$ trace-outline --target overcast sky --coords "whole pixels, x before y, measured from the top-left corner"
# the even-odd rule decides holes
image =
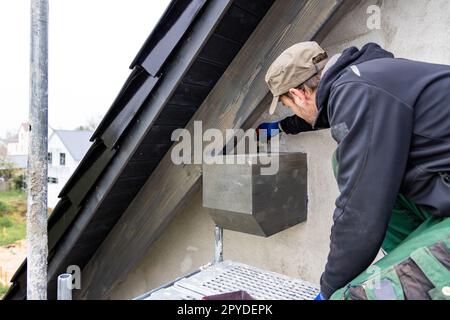
[[[164,11],[170,1],[166,0],[50,0],[49,23],[49,125],[56,129],[73,129],[88,122],[90,118],[100,119],[111,105],[130,72],[128,67]],[[1,39],[0,64],[0,138],[8,131],[17,131],[21,122],[27,121],[29,104],[29,76],[30,0],[0,0],[0,35]]]

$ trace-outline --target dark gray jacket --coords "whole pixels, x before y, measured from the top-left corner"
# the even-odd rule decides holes
[[[319,127],[331,127],[332,136],[338,143],[336,155],[339,166],[337,181],[340,192],[333,217],[334,223],[331,232],[331,244],[327,265],[321,279],[321,290],[326,299],[336,290],[342,287],[362,272],[373,262],[384,238],[396,197],[399,192],[437,217],[450,217],[450,66],[425,63],[402,59],[395,59],[392,54],[371,43],[359,50],[355,48],[347,49],[335,65],[322,77],[317,94],[319,116],[312,130]],[[286,133],[298,133],[291,118],[282,121],[281,126]],[[309,130],[302,121],[295,120],[300,123],[299,132]]]

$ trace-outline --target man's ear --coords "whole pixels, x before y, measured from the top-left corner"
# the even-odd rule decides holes
[[[307,99],[306,95],[304,91],[296,88],[292,88],[288,90],[290,91],[289,92],[292,96],[296,96],[302,100],[303,102],[307,100]]]

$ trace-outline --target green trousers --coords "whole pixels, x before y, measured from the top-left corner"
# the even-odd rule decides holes
[[[450,218],[437,218],[413,203],[402,194],[398,194],[384,240],[381,247],[387,255],[375,263],[344,287],[338,290],[331,296],[330,300],[389,299],[450,299]],[[333,154],[333,169],[336,177],[338,170],[338,164]]]
[[[382,249],[387,253],[391,252],[407,239],[426,230],[431,226],[441,221],[443,219],[434,218],[431,214],[417,206],[411,201],[407,199],[404,195],[398,194],[391,214],[391,218],[388,227],[385,238],[382,245]]]

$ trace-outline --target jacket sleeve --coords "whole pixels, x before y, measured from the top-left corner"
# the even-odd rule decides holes
[[[334,291],[343,287],[361,273],[372,263],[378,252],[384,239],[391,212],[403,178],[408,158],[413,125],[413,109],[381,89],[362,82],[349,82],[332,89],[329,102],[329,115],[332,136],[338,143],[336,154],[338,165],[337,180],[340,194],[336,201],[330,240],[331,241],[327,264],[321,278],[321,293],[328,299]]]
[[[313,131],[313,129],[311,125],[301,118],[296,115],[295,115],[288,117],[280,121],[280,127],[282,131],[288,134],[297,134],[303,132],[309,131]]]

